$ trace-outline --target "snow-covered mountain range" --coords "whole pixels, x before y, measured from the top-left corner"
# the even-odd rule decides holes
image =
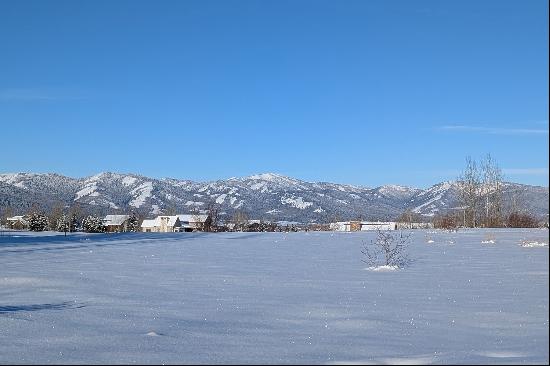
[[[421,189],[395,185],[387,185],[374,188],[322,182],[308,182],[272,173],[259,174],[241,178],[204,182],[166,178],[156,179],[133,174],[120,174],[107,172],[84,178],[77,179],[55,174],[17,173],[0,175],[0,209],[10,208],[13,213],[25,213],[34,203],[45,209],[58,205],[73,205],[77,203],[87,210],[100,214],[135,211],[146,217],[168,212],[187,213],[196,210],[205,210],[212,202],[219,206],[222,217],[230,218],[236,209],[245,211],[250,218],[276,221],[323,222],[352,219],[377,220],[392,220],[408,209],[428,218],[440,212],[444,212],[457,207],[457,185],[453,182],[443,182],[426,189]],[[548,188],[514,183],[504,183],[505,202],[516,205],[538,216],[548,215]]]

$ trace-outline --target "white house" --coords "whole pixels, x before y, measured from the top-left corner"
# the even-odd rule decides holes
[[[156,219],[144,219],[141,225],[142,232],[156,232],[159,230],[156,230]]]
[[[158,216],[154,219],[150,220],[143,220],[141,227],[143,232],[172,232],[179,231],[181,224],[178,216]]]
[[[204,214],[182,214],[177,216],[181,224],[179,231],[184,231],[188,232],[192,231],[201,230],[204,228],[204,224],[208,218],[208,215]]]
[[[106,215],[102,221],[105,228],[105,231],[110,232],[123,232],[128,231],[128,224],[130,216],[128,215]]]

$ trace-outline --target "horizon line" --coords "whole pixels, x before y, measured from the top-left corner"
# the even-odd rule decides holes
[[[426,190],[434,186],[445,183],[454,183],[459,179],[448,179],[437,182],[430,185],[425,188],[400,184],[389,183],[375,186],[370,186],[345,183],[337,183],[324,180],[318,181],[311,181],[282,174],[273,172],[256,173],[249,175],[237,177],[233,176],[226,178],[222,178],[211,180],[195,180],[183,178],[163,177],[154,177],[132,172],[125,173],[121,172],[107,171],[102,171],[95,174],[83,176],[77,176],[67,175],[55,172],[0,172],[0,176],[5,175],[31,174],[42,175],[57,175],[73,179],[87,179],[105,174],[130,175],[157,180],[164,180],[171,179],[179,181],[189,181],[195,183],[209,183],[221,181],[226,181],[234,179],[245,179],[263,175],[272,175],[288,179],[291,179],[313,184],[318,183],[325,183],[370,189],[374,189],[382,187],[396,186],[414,189]],[[538,176],[544,169],[548,175],[548,168],[519,169],[507,168],[503,168],[502,171],[517,171],[517,174],[511,173],[511,175],[528,175],[527,171],[536,171]],[[521,184],[527,186],[549,188],[549,186],[528,184],[503,179],[503,183]]]

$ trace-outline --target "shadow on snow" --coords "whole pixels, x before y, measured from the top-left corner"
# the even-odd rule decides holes
[[[62,233],[58,235],[32,236],[4,236],[0,237],[0,256],[4,253],[25,253],[47,251],[52,251],[110,246],[116,246],[137,245],[151,243],[157,241],[178,239],[179,240],[190,240],[206,234],[204,233],[117,233],[87,234],[77,233],[66,236]]]
[[[53,310],[76,309],[85,307],[85,305],[80,304],[76,304],[72,302],[61,302],[63,303],[52,304],[48,303],[44,304],[20,305],[10,306],[0,306],[0,314],[6,314],[24,311],[30,311]]]

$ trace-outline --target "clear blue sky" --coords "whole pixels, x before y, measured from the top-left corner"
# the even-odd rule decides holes
[[[209,180],[269,171],[312,181],[328,181],[370,186],[396,184],[423,187],[458,176],[467,155],[478,158],[489,152],[504,170],[507,180],[548,186],[548,1],[517,1],[281,1],[20,1],[0,0],[0,172],[54,172],[71,176],[87,176],[103,171],[132,172],[149,176]]]

